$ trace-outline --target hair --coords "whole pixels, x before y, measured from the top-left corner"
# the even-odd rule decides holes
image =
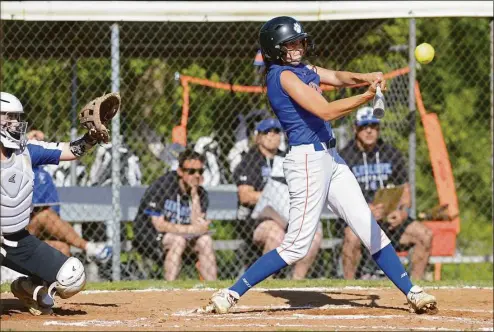
[[[190,148],[188,148],[180,154],[178,159],[179,163],[179,167],[182,168],[186,160],[197,160],[201,161],[201,163],[205,164],[205,159],[203,155],[202,155]]]

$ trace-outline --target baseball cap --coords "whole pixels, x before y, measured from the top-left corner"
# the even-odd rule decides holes
[[[257,132],[265,132],[270,130],[274,128],[281,130],[282,130],[282,128],[280,122],[276,119],[272,118],[268,118],[261,121],[257,124],[256,129]]]
[[[380,119],[375,117],[373,114],[373,108],[368,106],[367,107],[363,107],[357,110],[355,124],[357,126],[361,126],[371,124],[378,124],[380,123]]]

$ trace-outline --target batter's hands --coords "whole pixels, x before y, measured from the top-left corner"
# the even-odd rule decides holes
[[[383,219],[384,215],[384,206],[382,203],[374,205],[375,204],[369,204],[369,206],[373,215],[377,222]]]
[[[390,229],[393,229],[397,227],[405,221],[407,217],[407,212],[403,210],[396,210],[392,212],[387,216],[387,221],[390,227]]]
[[[384,78],[384,74],[381,72],[374,72],[366,74],[366,81],[372,85],[373,84],[379,84],[382,92],[384,93],[387,89],[386,81]],[[375,92],[375,85],[374,87],[374,94]]]

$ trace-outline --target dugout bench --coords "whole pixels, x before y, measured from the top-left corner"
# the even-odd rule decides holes
[[[58,187],[61,203],[61,218],[73,224],[81,224],[87,222],[107,222],[112,219],[112,196],[111,187]],[[423,222],[433,231],[432,253],[429,262],[435,266],[434,280],[441,280],[441,262],[455,262],[456,244],[456,237],[459,230],[459,217],[452,221],[427,221]],[[237,199],[237,189],[235,185],[220,185],[213,187],[205,187],[209,194],[210,205],[207,214],[209,219],[236,221]],[[140,201],[147,187],[142,186],[136,187],[122,186],[120,192],[121,222],[132,221],[136,215]],[[233,240],[214,240],[214,250],[238,250],[244,240],[231,239]],[[329,237],[322,240],[321,249],[332,250],[339,248],[342,244],[342,238]],[[325,207],[323,212],[322,219],[335,219],[335,215]],[[404,263],[408,260],[408,252],[399,252],[398,254]],[[121,248],[129,248],[129,243],[123,244]],[[444,261],[445,256],[450,258]]]

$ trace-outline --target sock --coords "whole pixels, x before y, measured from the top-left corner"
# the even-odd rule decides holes
[[[288,265],[281,257],[278,253],[276,249],[274,249],[261,257],[251,266],[247,270],[233,286],[228,289],[237,292],[241,296],[258,283],[262,281],[271,275],[279,271]]]
[[[378,265],[381,269],[386,275],[406,296],[413,285],[398,256],[397,255],[395,250],[391,244],[388,245],[376,253],[372,255],[373,258]]]

